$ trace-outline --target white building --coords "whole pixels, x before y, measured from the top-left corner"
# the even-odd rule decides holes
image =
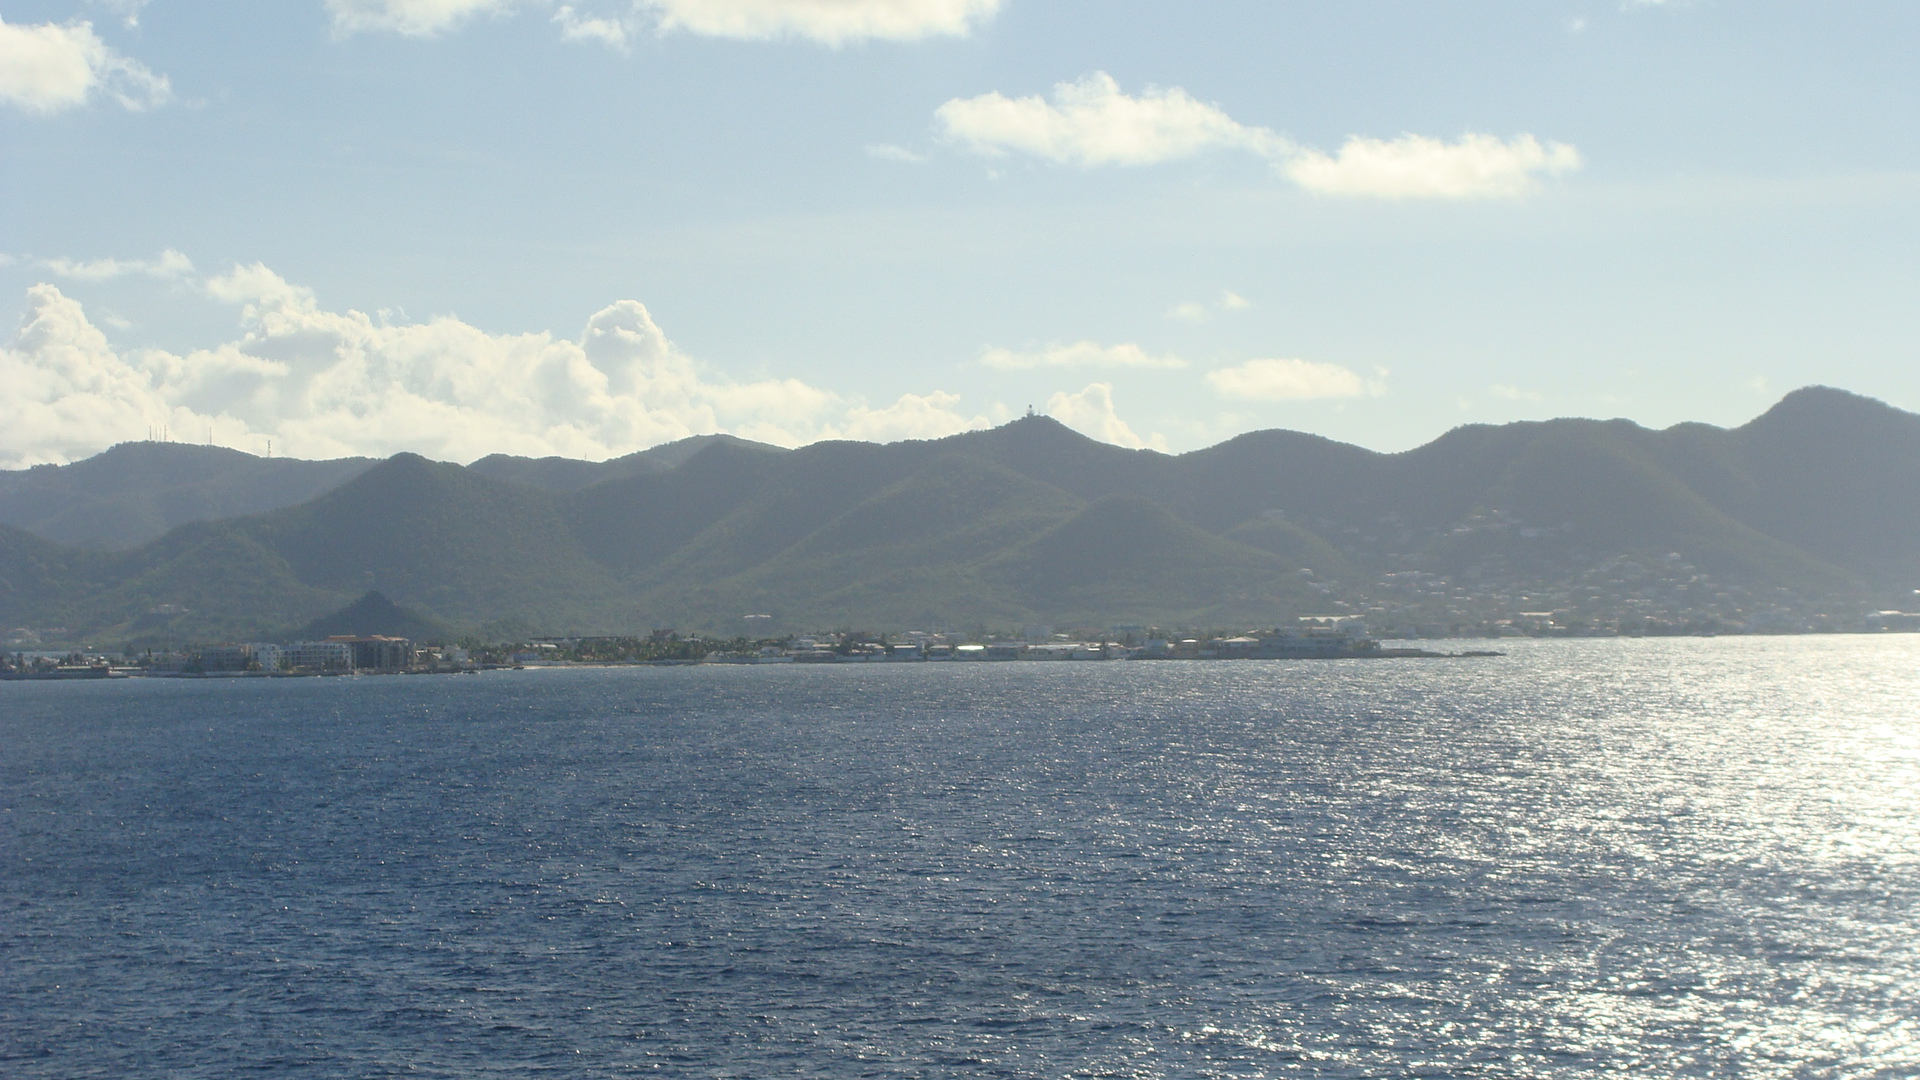
[[[300,642],[281,650],[287,667],[318,671],[334,670],[349,671],[353,669],[353,655],[351,645],[345,642]]]

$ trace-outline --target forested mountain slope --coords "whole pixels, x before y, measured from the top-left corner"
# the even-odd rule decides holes
[[[1560,607],[1663,620],[1697,609],[1730,624],[1766,613],[1891,602],[1920,584],[1920,417],[1839,390],[1808,388],[1731,431],[1692,423],[1656,432],[1625,421],[1562,420],[1460,428],[1421,448],[1392,456],[1289,431],[1255,432],[1185,456],[1126,450],[1090,440],[1043,416],[936,441],[816,444],[790,452],[726,437],[689,440],[611,463],[494,458],[463,468],[404,454],[366,468],[299,505],[187,524],[125,551],[89,551],[0,525],[0,622],[101,635],[271,633],[302,625],[372,589],[461,630],[488,634],[637,632],[663,625],[732,633],[750,613],[771,629],[1110,624],[1250,625],[1296,614],[1346,610],[1388,622]],[[150,445],[133,455],[126,446],[68,470],[134,468],[154,491],[185,491],[204,457],[166,459]],[[246,467],[226,461],[225,499],[245,490]]]

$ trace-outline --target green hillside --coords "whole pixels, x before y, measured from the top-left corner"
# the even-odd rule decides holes
[[[696,622],[713,609],[773,615],[775,628],[803,630],[823,625],[905,626],[998,625],[1031,621],[1034,613],[1016,596],[990,588],[980,575],[981,567],[1010,547],[1031,540],[1073,515],[1082,505],[1076,497],[975,457],[947,455],[827,520],[769,558],[735,575],[706,579],[688,571],[686,561],[669,564],[653,576],[659,583],[648,598],[668,621]],[[730,541],[754,522],[786,510],[789,500],[777,497],[717,526],[716,544]],[[699,551],[708,539],[701,536],[689,546]]]
[[[492,479],[505,480],[557,491],[578,491],[594,485],[638,476],[659,474],[676,468],[716,442],[757,450],[778,452],[779,448],[722,434],[689,437],[609,460],[593,462],[557,457],[530,458],[503,454],[488,455],[467,465],[469,470]]]
[[[334,488],[375,464],[374,459],[356,458],[316,461],[259,457],[231,449],[175,443],[147,442],[120,444],[92,458],[66,466],[0,472],[0,523],[19,527],[56,542],[104,550],[124,550],[146,543],[181,525],[258,513],[305,502]]]
[[[1312,611],[1313,604],[1294,567],[1273,554],[1218,537],[1181,520],[1162,507],[1137,496],[1116,495],[1100,499],[1051,530],[1006,552],[985,569],[985,580],[1015,596],[1041,621],[1061,625],[1127,624],[1214,625],[1272,621],[1278,613]]]
[[[1180,457],[1102,445],[1041,416],[941,440],[879,445],[829,441],[789,452],[725,437],[688,440],[613,463],[496,458],[464,468],[404,454],[361,470],[301,504],[185,524],[124,551],[85,550],[0,524],[0,624],[67,634],[155,640],[291,634],[374,589],[453,634],[628,633],[666,626],[707,631],[1049,625],[1254,625],[1305,613],[1354,612],[1387,625],[1494,620],[1525,611],[1648,625],[1795,625],[1821,613],[1905,604],[1920,584],[1920,417],[1834,389],[1806,388],[1736,430],[1689,423],[1656,432],[1625,421],[1567,420],[1460,428],[1418,449],[1390,456],[1294,432],[1256,432]],[[141,446],[63,469],[138,468],[153,492],[189,492],[209,462],[247,475],[256,465]],[[167,497],[167,514],[189,513],[192,499]],[[68,487],[39,471],[31,483],[43,491]],[[23,490],[24,474],[7,474],[0,492]]]

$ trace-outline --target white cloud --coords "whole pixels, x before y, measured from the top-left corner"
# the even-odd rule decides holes
[[[970,98],[948,100],[934,116],[943,136],[978,153],[996,155],[1016,150],[1058,163],[1084,166],[1157,164],[1224,148],[1246,149],[1269,156],[1280,151],[1285,142],[1269,130],[1239,125],[1216,106],[1201,102],[1178,88],[1163,90],[1151,87],[1138,97],[1126,95],[1108,73],[1098,71],[1073,83],[1056,84],[1051,102],[1038,96],[1010,99],[996,92]]]
[[[894,144],[877,144],[866,147],[866,151],[869,156],[878,160],[907,164],[919,164],[928,161],[927,156]]]
[[[1494,384],[1489,386],[1488,391],[1494,396],[1508,401],[1519,402],[1539,402],[1543,400],[1543,395],[1537,392],[1506,384]]]
[[[571,41],[584,41],[597,40],[616,50],[625,53],[629,47],[629,28],[627,22],[621,19],[581,15],[570,5],[562,5],[553,17],[553,22],[561,27],[561,38]]]
[[[1337,364],[1313,362],[1299,359],[1256,359],[1237,366],[1209,372],[1204,381],[1217,393],[1232,398],[1273,401],[1350,397],[1382,394],[1385,389],[1383,379],[1369,380]]]
[[[327,0],[326,6],[333,19],[336,32],[347,33],[372,30],[393,32],[408,36],[425,37],[436,35],[480,14],[510,10],[514,0]]]
[[[960,402],[960,396],[940,391],[925,395],[905,394],[888,408],[876,410],[858,405],[848,411],[844,419],[823,429],[822,437],[884,442],[906,439],[933,439],[992,426],[987,417],[980,415],[968,417],[953,408]]]
[[[92,0],[97,6],[103,6],[120,14],[125,27],[129,29],[138,27],[140,13],[151,0]]]
[[[1179,88],[1149,88],[1138,97],[1125,94],[1110,75],[1097,71],[1074,83],[1057,84],[1051,101],[1038,96],[1010,98],[998,93],[949,100],[935,111],[935,126],[942,137],[975,153],[996,157],[1015,151],[1057,163],[1085,167],[1153,165],[1222,150],[1241,150],[1269,160],[1280,174],[1315,194],[1388,198],[1443,198],[1512,197],[1530,190],[1538,176],[1557,176],[1578,169],[1582,163],[1576,148],[1562,143],[1543,143],[1525,133],[1506,141],[1489,134],[1469,133],[1453,142],[1410,134],[1391,140],[1353,136],[1333,155],[1296,143],[1266,128],[1240,124],[1215,105],[1199,101]]]
[[[0,466],[15,468],[43,462],[71,460],[169,422],[169,407],[154,395],[148,375],[116,355],[101,332],[87,321],[78,303],[63,296],[52,285],[37,285],[28,290],[28,313],[12,346],[0,352],[0,383],[10,388],[0,401]]]
[[[207,295],[242,306],[242,333],[236,340],[183,354],[116,350],[75,300],[48,284],[31,287],[23,327],[0,361],[0,468],[79,458],[164,426],[179,432],[214,431],[216,441],[258,452],[271,437],[277,451],[307,458],[412,451],[460,462],[495,452],[602,459],[689,435],[723,431],[788,446],[828,437],[879,439],[937,436],[986,425],[986,419],[961,413],[951,393],[910,394],[881,409],[790,378],[740,382],[716,374],[672,345],[639,302],[619,301],[592,315],[578,341],[541,333],[492,335],[450,316],[393,326],[356,311],[328,311],[307,291],[256,263],[204,282]]]
[[[88,261],[80,261],[64,258],[40,259],[40,265],[61,277],[88,282],[99,282],[134,274],[141,274],[160,279],[177,279],[193,272],[192,263],[184,254],[174,249],[167,249],[153,260],[125,260],[110,258]]]
[[[1316,150],[1301,151],[1282,167],[1286,175],[1307,190],[1322,195],[1388,198],[1445,198],[1512,197],[1530,190],[1537,175],[1556,176],[1579,169],[1583,161],[1575,148],[1561,143],[1542,144],[1531,135],[1520,135],[1507,142],[1488,134],[1467,134],[1455,143],[1409,134],[1393,140],[1352,137],[1332,157]]]
[[[1112,384],[1094,382],[1078,393],[1055,393],[1048,400],[1045,412],[1067,426],[1093,439],[1133,449],[1150,448],[1166,451],[1167,447],[1164,437],[1158,433],[1144,440],[1116,414],[1112,398]]]
[[[913,40],[936,36],[968,36],[976,25],[991,18],[999,9],[1002,0],[639,0],[640,5],[655,13],[663,30],[683,30],[702,35],[742,39],[798,37],[836,46],[863,39]]]
[[[1167,317],[1197,323],[1210,321],[1216,313],[1230,313],[1244,310],[1252,306],[1251,302],[1228,289],[1215,301],[1210,304],[1196,301],[1182,302],[1167,312]]]
[[[93,30],[91,22],[77,21],[64,24],[11,25],[0,19],[0,102],[34,113],[46,114],[81,105],[97,93],[103,93],[134,112],[163,104],[171,97],[170,80],[108,46]]]
[[[1088,340],[1068,344],[1053,344],[1036,351],[1018,352],[1002,348],[989,348],[981,355],[980,362],[985,366],[1002,370],[1016,370],[1055,367],[1184,368],[1188,362],[1176,356],[1149,354],[1138,345],[1130,343],[1105,346]]]

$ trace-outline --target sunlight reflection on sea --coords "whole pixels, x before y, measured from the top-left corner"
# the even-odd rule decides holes
[[[554,1075],[1563,1077],[1568,1076],[1913,1077],[1920,1059],[1920,637],[1502,642],[1510,656],[1482,660],[734,667],[506,673],[456,678],[7,685],[0,703],[0,1074],[28,1078],[109,1075],[461,1076]]]

